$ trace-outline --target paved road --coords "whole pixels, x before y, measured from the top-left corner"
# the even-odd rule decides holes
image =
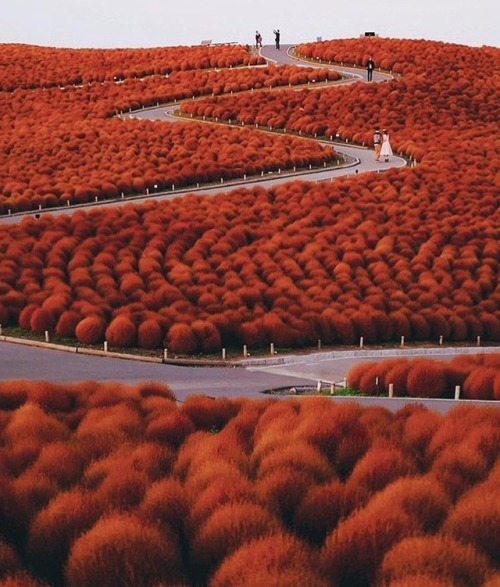
[[[355,363],[404,353],[400,350],[386,351],[375,351],[361,350],[314,353],[304,356],[291,356],[274,359],[250,360],[238,367],[191,367],[81,354],[0,341],[0,380],[16,379],[43,380],[65,383],[87,380],[104,381],[117,381],[128,384],[152,380],[164,382],[170,386],[180,402],[190,395],[204,394],[214,397],[246,397],[252,399],[263,399],[265,391],[274,389],[287,390],[298,387],[308,387],[314,389],[318,380],[340,382]],[[457,404],[452,400],[414,400],[407,398],[356,398],[362,405],[378,405],[394,410],[408,403],[421,403],[434,410],[445,412]],[[458,353],[478,353],[477,347],[456,349],[406,350],[413,356],[428,356],[432,353],[444,360],[450,359]],[[353,401],[349,398],[336,397],[331,399],[338,402]],[[498,348],[483,348],[481,352],[497,352]],[[492,402],[474,402],[480,405],[499,405]]]
[[[262,398],[261,392],[275,388],[290,387],[310,384],[309,380],[303,378],[230,367],[187,367],[73,353],[0,341],[0,380],[15,379],[41,380],[59,382],[73,382],[85,380],[106,381],[118,381],[129,384],[150,380],[160,381],[169,385],[179,400],[193,394],[205,394],[213,396]]]

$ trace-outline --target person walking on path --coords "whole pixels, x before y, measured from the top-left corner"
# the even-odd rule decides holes
[[[382,143],[382,135],[378,127],[376,127],[374,132],[373,139],[374,148],[375,152],[375,161],[379,161],[380,159]]]
[[[386,128],[382,132],[382,143],[381,147],[380,154],[384,159],[385,162],[388,162],[390,157],[393,155],[392,146],[391,148],[389,134]]]
[[[255,39],[255,47],[258,48],[262,48],[262,37],[258,30],[257,32],[256,30]]]
[[[367,81],[372,81],[373,77],[373,72],[375,68],[375,64],[373,58],[370,56],[367,62],[366,68],[367,70]]]
[[[273,32],[275,36],[275,45],[277,50],[281,49],[280,48],[280,33],[279,29],[277,29],[273,31]]]

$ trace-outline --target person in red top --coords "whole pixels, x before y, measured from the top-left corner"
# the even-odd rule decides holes
[[[375,161],[380,161],[380,157],[382,144],[382,136],[380,131],[378,127],[376,127],[374,132],[373,139],[374,148],[375,152]]]

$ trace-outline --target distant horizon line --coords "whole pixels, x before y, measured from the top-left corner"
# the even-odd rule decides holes
[[[170,44],[160,45],[156,44],[146,45],[113,45],[106,46],[92,45],[67,45],[45,44],[33,42],[17,41],[5,41],[0,43],[0,46],[4,45],[13,45],[37,47],[58,49],[89,50],[102,50],[149,49],[173,47],[190,47],[209,46],[230,45],[253,46],[252,42],[230,41],[220,41],[209,39],[202,39],[198,43],[184,44]],[[406,40],[427,42],[442,43],[450,45],[455,45],[478,49],[491,47],[499,50],[498,46],[486,44],[478,45],[472,45],[455,41],[447,41],[436,39],[430,39],[419,37],[405,37],[385,36],[378,34],[367,36],[363,33],[356,36],[336,37],[324,38],[319,36],[312,40],[303,40],[292,43],[283,43],[282,47],[290,47],[307,43],[315,43],[340,40],[347,40],[365,38],[373,38],[393,40]],[[264,46],[274,46],[274,41],[263,45]]]

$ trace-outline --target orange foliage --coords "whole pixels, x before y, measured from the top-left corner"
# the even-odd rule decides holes
[[[407,376],[406,386],[407,392],[410,397],[431,397],[438,398],[444,396],[446,389],[446,377],[444,371],[443,366],[435,361],[421,359],[412,362],[410,369]]]
[[[334,136],[370,145],[372,121],[383,113],[384,124],[392,129],[396,150],[419,160],[419,166],[376,175],[366,174],[321,185],[294,182],[273,189],[238,190],[229,198],[192,198],[117,211],[75,214],[72,218],[44,216],[7,227],[0,238],[0,322],[77,338],[82,345],[102,342],[105,330],[124,307],[130,308],[138,339],[133,344],[157,349],[170,327],[183,322],[196,332],[173,337],[174,352],[213,352],[229,344],[300,346],[316,344],[318,338],[329,344],[356,344],[362,335],[366,342],[383,342],[404,336],[409,340],[481,340],[495,342],[500,339],[498,264],[495,145],[497,91],[489,73],[498,69],[498,49],[490,47],[474,48],[427,41],[358,38],[303,44],[296,49],[322,67],[300,68],[294,66],[236,67],[260,62],[242,46],[103,50],[56,49],[7,44],[0,49],[7,65],[2,73],[0,101],[3,113],[0,146],[6,160],[0,172],[0,213],[139,193],[269,171],[335,162],[334,151],[291,134]],[[364,67],[369,54],[375,51],[379,65],[403,76],[385,84],[352,84],[315,90],[315,82],[339,77],[325,67],[329,61]],[[114,117],[115,113],[187,98],[180,108],[189,115],[235,122],[239,127],[201,125],[192,121],[177,125],[153,125],[144,120]],[[308,90],[292,88],[254,93],[246,90],[308,83]],[[272,137],[247,126],[252,124],[288,130]],[[441,75],[446,65],[456,68],[454,77]],[[413,117],[423,104],[429,110],[426,116]],[[171,301],[182,301],[182,307],[170,308]],[[36,124],[42,111],[45,125]]]
[[[431,577],[448,580],[457,587],[480,587],[489,569],[489,562],[486,556],[480,553],[472,547],[445,536],[426,536],[424,537],[409,537],[404,539],[387,552],[381,564],[378,580],[382,583],[388,583],[396,579],[400,580],[419,573]]]
[[[82,319],[76,326],[75,333],[78,342],[89,345],[98,343],[103,340],[105,329],[105,323],[103,319],[98,316],[93,315]]]
[[[186,323],[180,322],[173,325],[168,331],[165,340],[165,347],[174,353],[183,354],[193,354],[197,349],[197,341],[196,336],[191,326]]]
[[[279,521],[270,516],[269,512],[259,505],[249,502],[238,503],[225,505],[216,510],[199,528],[193,537],[192,542],[190,565],[194,567],[202,577],[213,568],[219,565],[228,556],[244,544],[250,541],[280,531]]]
[[[126,347],[134,346],[136,340],[137,330],[133,321],[129,316],[123,315],[118,315],[110,322],[104,334],[105,338],[111,346]]]
[[[181,557],[180,546],[173,536],[164,531],[159,530],[133,515],[119,515],[115,514],[100,520],[89,530],[78,538],[72,545],[67,564],[66,579],[69,584],[76,587],[92,584],[99,584],[105,587],[123,583],[134,584],[140,576],[141,584],[148,585],[180,581],[181,577]]]
[[[361,391],[367,395],[387,393],[392,382],[394,396],[403,396],[441,398],[450,398],[454,396],[456,385],[462,389],[461,396],[467,399],[479,399],[490,400],[494,398],[494,386],[498,372],[497,353],[493,353],[485,360],[482,355],[468,355],[458,357],[449,362],[445,362],[433,359],[419,358],[411,359],[403,358],[359,363],[350,368],[347,377],[347,381],[350,386]]]
[[[14,381],[0,383],[0,523],[3,534],[0,544],[0,583],[29,586],[31,581],[73,585],[131,583],[180,585],[221,584],[244,572],[243,584],[284,581],[292,586],[303,580],[309,585],[419,584],[487,584],[493,580],[498,550],[499,421],[497,409],[462,406],[442,415],[415,404],[393,412],[379,408],[364,408],[353,402],[338,404],[325,398],[249,401],[193,397],[177,406],[168,387],[152,382],[134,386],[90,382],[68,385]],[[463,357],[462,362],[468,369],[499,366],[495,354]]]
[[[283,584],[289,587],[300,587],[306,585],[310,587],[325,587],[330,584],[317,573],[317,557],[313,550],[303,542],[292,535],[281,532],[245,543],[231,555],[225,559],[212,578],[210,583],[211,587],[219,587],[238,584],[244,587],[251,587],[255,585],[272,585]]]
[[[382,443],[379,445],[373,445],[356,464],[351,474],[346,482],[346,491],[355,494],[359,500],[363,500],[382,489],[389,483],[397,478],[405,475],[409,475],[415,472],[415,465],[401,449]]]
[[[477,485],[470,491],[462,496],[458,501],[455,508],[451,511],[443,526],[443,532],[471,545],[490,556],[492,560],[498,560],[498,555],[500,544],[497,530],[500,519],[500,510],[497,499],[495,499],[495,492],[498,487],[498,464],[496,468],[497,474]]]
[[[358,585],[365,584],[372,584],[378,567],[385,553],[395,544],[405,537],[412,534],[415,528],[410,518],[398,508],[394,508],[378,510],[368,506],[357,511],[339,523],[327,537],[321,551],[321,565],[331,584]]]

